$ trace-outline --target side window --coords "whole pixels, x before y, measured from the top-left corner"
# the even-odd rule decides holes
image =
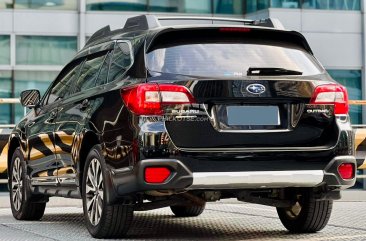
[[[104,55],[106,54],[96,57],[88,58],[85,62],[80,72],[80,76],[77,81],[76,85],[75,92],[79,92],[82,90],[84,90],[92,88],[95,86],[95,81],[97,77],[100,68],[106,56]]]
[[[73,83],[75,82],[78,76],[81,63],[77,63],[79,64],[70,67],[69,70],[63,70],[64,74],[62,74],[58,77],[49,93],[49,95],[47,98],[46,104],[50,104],[58,100],[63,99],[71,94],[72,88]]]
[[[96,86],[99,86],[105,84],[107,81],[108,72],[112,55],[113,52],[109,52],[106,57],[100,71],[98,76],[96,80]]]
[[[131,52],[129,44],[124,42],[120,42],[122,43],[117,43],[117,44],[114,50],[109,72],[108,77],[108,82],[111,82],[118,79],[122,78],[125,73],[132,63]]]

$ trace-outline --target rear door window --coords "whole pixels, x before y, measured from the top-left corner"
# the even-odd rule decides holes
[[[118,43],[117,43],[113,53],[112,61],[111,62],[108,77],[108,82],[111,82],[117,80],[121,80],[125,74],[132,64],[133,61],[132,56],[131,49],[130,45],[126,42],[120,42]]]
[[[77,63],[67,66],[60,74],[55,81],[47,97],[45,98],[46,102],[45,104],[50,104],[54,102],[59,100],[64,99],[71,94],[73,89],[73,85],[76,81],[79,75],[80,65],[81,67],[82,63],[78,62]]]
[[[110,64],[110,63],[112,56],[112,52],[109,52],[106,57],[99,72],[99,74],[96,80],[96,86],[99,86],[104,84],[107,83],[108,72]]]
[[[86,60],[81,70],[80,75],[77,81],[76,85],[75,92],[80,92],[80,91],[89,89],[95,87],[95,82],[99,72],[99,70],[105,58],[105,54],[97,56],[91,57],[90,57]]]
[[[322,66],[318,63],[316,59],[299,44],[283,39],[271,39],[270,35],[258,35],[252,36],[248,33],[238,35],[219,33],[213,34],[205,38],[196,32],[194,36],[188,36],[183,39],[176,36],[160,39],[147,54],[147,66],[150,71],[164,73],[209,77],[237,77],[246,76],[249,68],[283,68],[300,72],[304,75],[313,75],[320,74],[323,70]]]

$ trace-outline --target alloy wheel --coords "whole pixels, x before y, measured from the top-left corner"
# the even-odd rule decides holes
[[[94,158],[89,164],[86,180],[86,206],[89,219],[92,225],[96,226],[99,222],[101,218],[103,207],[104,190],[104,186],[102,170],[101,165],[98,159]]]
[[[20,209],[23,197],[22,190],[23,192],[23,182],[21,161],[19,157],[16,157],[13,164],[12,177],[12,199],[13,205],[16,211],[19,211]]]

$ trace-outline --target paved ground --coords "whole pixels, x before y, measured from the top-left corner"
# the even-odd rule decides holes
[[[274,208],[265,206],[242,203],[232,200],[223,202],[208,204],[204,213],[196,218],[175,218],[167,208],[146,212],[136,212],[133,224],[128,236],[128,240],[154,240],[158,239],[173,240],[289,240],[366,240],[366,218],[364,214],[366,210],[366,202],[354,201],[339,201],[335,203],[331,219],[327,227],[322,231],[316,234],[300,235],[289,234],[280,223]],[[60,198],[52,198],[44,215],[42,221],[16,221],[12,216],[8,204],[8,198],[6,193],[1,193],[0,198],[0,240],[73,240],[92,240],[84,226],[81,205],[80,201]]]

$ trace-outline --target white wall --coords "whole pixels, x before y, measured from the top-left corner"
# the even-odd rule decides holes
[[[78,32],[78,15],[76,11],[37,11],[35,15],[35,10],[19,10],[15,11],[11,10],[0,10],[0,34],[5,33],[14,33],[18,35],[66,35],[70,35],[75,36]]]
[[[273,18],[278,18],[286,28],[302,32],[308,41],[315,55],[326,68],[333,69],[361,69],[363,64],[362,61],[362,17],[360,11],[341,11],[319,10],[282,9],[276,9],[270,8],[268,15]]]

